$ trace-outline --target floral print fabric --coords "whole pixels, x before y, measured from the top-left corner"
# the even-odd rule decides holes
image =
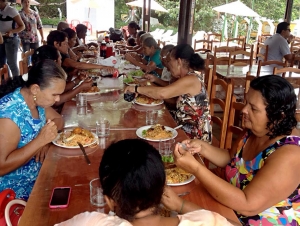
[[[183,129],[185,132],[191,139],[196,138],[200,139],[209,143],[211,143],[212,138],[211,137],[211,126],[210,124],[211,118],[209,106],[209,98],[201,77],[200,75],[195,74],[201,83],[202,84],[201,88],[200,93],[192,97],[186,94],[180,96],[177,100],[176,110],[175,115],[175,119],[178,125],[183,125]]]
[[[226,167],[226,180],[235,186],[243,190],[248,185],[258,172],[264,165],[265,160],[278,148],[284,145],[300,145],[300,137],[294,136],[287,136],[277,141],[261,152],[251,161],[246,161],[242,159],[243,148],[246,142],[250,135],[250,133],[246,133],[246,134],[239,144],[238,151],[234,157],[231,161]],[[295,191],[286,199],[271,207],[259,214],[254,216],[249,217],[236,213],[243,225],[256,226],[288,225],[293,226],[300,225],[300,184]]]
[[[22,42],[27,43],[37,43],[39,42],[38,33],[38,29],[42,29],[42,23],[40,19],[39,14],[35,12],[36,11],[30,9],[30,13],[29,15],[25,13],[23,9],[19,12],[21,18],[24,23],[25,27],[25,29],[19,33],[19,36]]]
[[[6,118],[10,119],[19,127],[20,131],[20,140],[17,147],[18,149],[23,147],[35,138],[39,133],[41,129],[46,123],[45,109],[37,106],[39,114],[39,119],[33,118],[29,109],[23,97],[20,92],[20,87],[13,92],[7,95],[0,99],[0,118]],[[34,157],[22,166],[15,170],[3,176],[0,176],[0,192],[8,188],[12,189],[16,193],[16,197],[26,200],[28,199],[41,167],[41,162],[36,162]]]

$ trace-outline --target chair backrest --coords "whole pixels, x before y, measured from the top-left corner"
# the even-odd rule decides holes
[[[291,67],[278,68],[274,67],[273,74],[276,75],[282,74],[282,77],[285,77],[287,72],[292,73],[290,72],[298,73],[296,74],[300,73],[300,69]],[[291,77],[290,75],[289,77]]]
[[[220,148],[224,148],[225,146],[226,133],[230,107],[231,99],[233,90],[232,89],[232,84],[231,80],[227,81],[227,82],[221,79],[218,79],[216,75],[214,73],[213,77],[211,93],[210,101],[211,119],[213,123],[217,124],[220,128],[221,132],[220,131],[219,146]],[[214,111],[214,105],[218,105],[222,110],[222,118],[216,115]],[[217,90],[216,87],[218,86],[222,87],[223,91],[220,91],[218,94],[221,94],[221,96],[217,96]]]
[[[212,86],[213,76],[213,69],[211,68],[207,68],[209,67],[205,68],[204,84],[205,84],[208,97],[212,96],[211,95]]]
[[[194,45],[194,52],[200,52],[204,50],[210,50],[211,52],[212,48],[212,41],[201,39],[203,40],[196,40],[195,38]],[[197,49],[197,44],[200,44],[200,48]]]
[[[265,45],[261,43],[258,43],[257,45],[256,56],[257,60],[267,61],[268,59],[268,45]],[[262,50],[264,51],[261,51]]]
[[[229,56],[229,53],[236,50],[236,47],[223,46],[219,47],[215,46],[214,51],[214,53],[227,53]]]
[[[242,49],[244,48],[245,42],[245,37],[241,37],[237,38],[229,38],[227,41],[227,46],[232,46],[231,43],[237,44],[235,45],[239,47]]]
[[[299,68],[300,68],[300,56],[297,54],[293,54],[292,60],[290,62],[290,67],[298,66],[296,67]]]
[[[74,20],[71,20],[70,27],[71,29],[75,30],[75,28],[79,23],[80,25],[80,21],[76,19],[72,19]]]
[[[33,55],[34,51],[34,49],[31,49],[27,51],[26,52],[21,54],[21,58],[23,59],[27,59],[28,57]]]
[[[1,69],[0,67],[0,84],[3,84],[1,83],[9,78],[8,65],[6,64],[5,63]]]
[[[230,150],[232,149],[232,146],[234,135],[239,136],[243,131],[243,129],[242,120],[240,120],[241,112],[245,105],[245,104],[241,102],[237,102],[235,96],[232,96],[231,101],[230,107],[229,116],[227,124],[226,136],[225,143],[225,149]],[[239,121],[238,125],[235,125],[235,121]]]
[[[29,72],[27,71],[29,70],[27,60],[23,59],[19,61],[19,74],[21,75],[23,75]]]
[[[222,35],[217,33],[209,33],[211,34],[207,34],[207,40],[212,41],[212,46],[214,46],[218,45],[220,48],[222,37]]]
[[[266,39],[272,36],[273,35],[267,34],[266,35],[262,35],[258,36],[258,42],[260,43],[264,43]]]
[[[256,77],[252,75],[250,75],[250,72],[247,72],[246,75],[245,85],[244,92],[244,104],[246,100],[246,98],[245,100],[246,95],[249,90],[251,81],[255,79]]]
[[[273,65],[271,66],[275,65],[273,66],[278,65],[280,67],[285,67],[287,66],[287,62],[275,61],[276,60],[272,60],[268,61],[259,61],[258,63],[258,67],[256,77],[259,77],[260,75],[261,67],[264,66]]]
[[[299,51],[300,49],[300,41],[294,40],[293,40],[290,45],[290,49],[291,53],[295,53]]]
[[[250,52],[243,50],[238,50],[230,52],[229,59],[229,65],[241,66],[245,66],[249,65],[252,66],[253,62],[253,46],[252,44],[250,51]],[[244,58],[245,57],[247,58]]]

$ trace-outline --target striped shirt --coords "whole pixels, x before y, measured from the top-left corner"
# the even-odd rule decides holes
[[[4,34],[9,31],[16,28],[17,25],[13,18],[19,15],[17,10],[16,9],[12,7],[7,4],[4,10],[0,10],[0,31],[3,35]],[[14,35],[16,35],[15,33]]]

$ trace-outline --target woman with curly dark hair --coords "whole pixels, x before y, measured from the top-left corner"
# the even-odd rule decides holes
[[[176,165],[194,174],[216,200],[234,210],[242,223],[246,225],[300,225],[300,211],[299,207],[300,193],[300,173],[299,169],[300,157],[300,141],[299,132],[295,129],[296,123],[295,115],[296,97],[292,85],[282,77],[271,75],[256,78],[251,82],[249,91],[246,96],[246,104],[242,112],[245,131],[241,140],[229,151],[214,147],[205,142],[198,140],[187,140],[182,142],[189,148],[185,151],[177,144],[174,153],[176,161]],[[217,166],[225,169],[225,180],[221,179],[195,160],[192,154],[197,152]],[[176,209],[181,204],[176,195],[170,194],[170,209]]]

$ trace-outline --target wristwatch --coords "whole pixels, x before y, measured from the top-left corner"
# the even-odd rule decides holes
[[[138,85],[136,85],[135,88],[135,93],[138,93],[138,89],[137,91]]]

